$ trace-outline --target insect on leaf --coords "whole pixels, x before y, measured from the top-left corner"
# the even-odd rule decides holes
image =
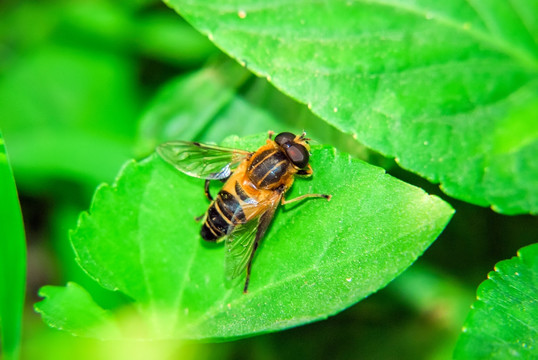
[[[383,287],[415,261],[440,233],[453,213],[452,208],[440,199],[388,175],[382,169],[351,158],[326,146],[312,147],[311,163],[315,175],[309,179],[297,179],[287,197],[291,198],[308,193],[328,193],[333,195],[331,201],[310,200],[280,207],[259,248],[254,259],[249,291],[244,295],[242,285],[229,284],[226,280],[225,263],[225,245],[205,243],[200,237],[200,225],[193,220],[207,209],[208,202],[203,193],[203,181],[180,173],[156,155],[140,162],[127,162],[113,186],[105,185],[97,189],[89,211],[81,215],[71,239],[81,267],[106,288],[122,292],[134,300],[134,311],[150,338],[224,339],[275,331],[322,319],[339,312]],[[62,294],[68,290],[55,286],[55,292],[47,291],[45,299],[35,307],[51,325],[63,318],[75,319],[82,315],[75,301],[71,305]],[[261,146],[267,137],[263,135],[241,140],[241,148],[250,149]],[[75,333],[81,330],[74,321],[63,329]],[[54,306],[61,297],[63,306]]]
[[[394,0],[372,1],[209,0],[205,1],[167,0],[168,4],[219,47],[260,76],[265,77],[284,93],[305,104],[316,114],[337,128],[352,135],[369,147],[387,156],[396,158],[400,165],[436,183],[451,196],[507,214],[538,213],[538,127],[535,122],[538,117],[538,9],[537,1]]]

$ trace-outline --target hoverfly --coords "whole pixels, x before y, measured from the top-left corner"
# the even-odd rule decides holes
[[[288,132],[279,133],[272,141],[273,132],[269,132],[269,137],[264,145],[254,152],[202,144],[198,142],[174,141],[162,144],[157,147],[158,154],[166,161],[182,172],[191,176],[205,179],[205,193],[211,203],[206,213],[196,220],[204,219],[200,234],[204,240],[212,242],[225,241],[226,247],[225,265],[226,277],[230,280],[242,274],[246,267],[246,278],[243,292],[246,293],[248,289],[253,258],[258,246],[273,218],[279,203],[283,205],[307,198],[324,198],[330,201],[331,195],[321,194],[306,194],[290,200],[285,200],[284,195],[293,183],[295,175],[307,177],[314,174],[309,164],[310,148],[305,133],[297,136]],[[214,200],[209,191],[210,180],[220,180],[226,182]]]

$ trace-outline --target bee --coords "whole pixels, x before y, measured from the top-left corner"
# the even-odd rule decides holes
[[[297,135],[287,132],[280,133],[272,140],[273,132],[269,132],[267,143],[254,152],[203,144],[198,142],[174,141],[162,144],[157,147],[157,153],[166,161],[185,174],[195,177],[206,179],[204,188],[205,194],[211,203],[206,213],[196,220],[204,219],[200,234],[204,240],[212,242],[226,241],[225,270],[227,279],[231,280],[242,274],[246,270],[246,277],[243,292],[247,294],[254,255],[272,220],[279,203],[283,205],[309,198],[322,198],[330,200],[331,195],[321,194],[306,194],[287,201],[283,196],[293,183],[295,175],[306,177],[313,175],[313,170],[309,164],[310,148],[306,134]],[[211,180],[220,180],[225,183],[214,200],[210,193],[209,186]]]

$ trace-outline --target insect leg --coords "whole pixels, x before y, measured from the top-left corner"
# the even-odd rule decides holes
[[[247,293],[249,284],[251,271],[252,263],[254,256],[259,244],[259,242],[261,238],[257,237],[254,242],[252,252],[250,255],[247,266],[247,270],[245,283],[243,291],[243,293]]]
[[[273,134],[274,136],[274,131],[270,130],[268,132],[268,137],[271,141],[272,139]]]
[[[211,201],[213,201],[213,198],[210,193],[209,188],[210,184],[210,180],[206,178],[204,188],[204,192],[207,198]]]
[[[332,196],[333,195],[321,194],[307,194],[300,196],[290,200],[285,200],[283,196],[281,199],[281,205],[283,205],[291,203],[298,201],[300,201],[306,198],[326,198],[329,202]]]
[[[275,213],[276,206],[274,206],[261,215],[255,237],[252,250],[247,265],[247,271],[244,289],[243,293],[247,293],[249,284],[252,264],[253,258],[260,241],[263,237],[271,222]],[[278,199],[275,200],[278,202]]]
[[[306,169],[304,169],[298,170],[296,174],[299,176],[308,177],[312,175],[313,173],[313,171],[310,165],[310,163]]]

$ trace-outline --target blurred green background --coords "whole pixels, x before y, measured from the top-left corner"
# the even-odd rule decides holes
[[[538,239],[538,220],[530,216],[505,216],[446,197],[432,184],[399,168],[391,161],[369,151],[311,114],[308,109],[279,93],[264,79],[257,78],[229,59],[162,2],[150,0],[87,1],[3,1],[0,6],[0,125],[11,160],[19,192],[28,243],[27,301],[23,326],[22,359],[102,358],[157,359],[326,359],[449,359],[477,287],[497,261],[514,256],[519,248]],[[74,229],[79,212],[87,209],[96,186],[102,182],[112,182],[125,160],[147,156],[159,142],[172,138],[218,142],[230,134],[244,135],[269,130],[296,131],[304,129],[318,142],[327,143],[385,168],[393,175],[442,197],[455,207],[456,213],[446,230],[418,262],[385,289],[328,320],[277,333],[219,344],[166,342],[150,343],[110,343],[78,338],[46,327],[33,310],[39,287],[48,284],[64,285],[69,280],[76,281],[99,296],[98,302],[112,309],[121,299],[96,285],[76,265],[68,237],[69,229]],[[258,116],[247,121],[240,116],[247,109],[257,111]]]

